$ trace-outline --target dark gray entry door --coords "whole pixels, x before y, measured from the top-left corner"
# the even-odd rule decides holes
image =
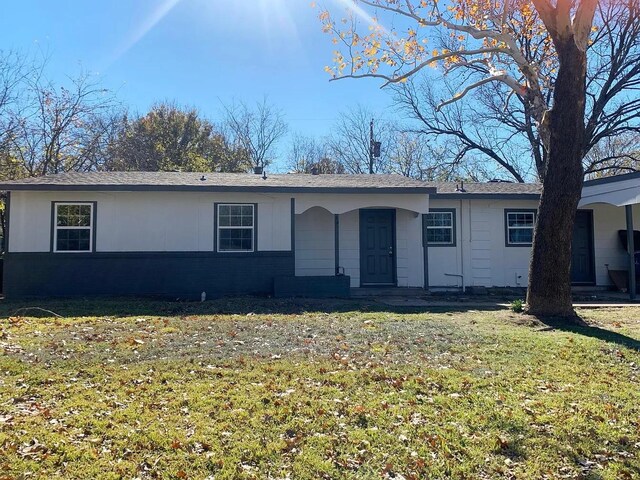
[[[360,285],[395,285],[395,247],[394,242],[395,210],[387,209],[361,209],[360,214]]]
[[[576,215],[572,243],[571,282],[577,284],[587,284],[595,282],[593,240],[593,218],[592,211],[583,210],[579,210]]]

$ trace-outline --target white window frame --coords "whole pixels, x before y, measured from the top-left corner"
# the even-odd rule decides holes
[[[534,231],[536,222],[537,210],[507,210],[505,216],[506,238],[506,246],[532,246]],[[522,230],[525,229],[531,229],[531,242],[514,242],[510,240],[509,232],[512,230]],[[523,215],[521,214],[530,215],[533,217],[532,225],[531,227],[525,226],[510,226],[509,217],[511,215]]]
[[[455,223],[455,210],[451,209],[447,209],[437,210],[434,209],[429,211],[426,215],[435,214],[448,214],[450,219],[450,226],[426,226],[427,232],[427,245],[432,246],[456,246],[456,241],[455,234],[456,236]],[[447,229],[451,230],[451,241],[447,242],[428,242],[428,231],[436,229]]]
[[[216,206],[216,251],[222,253],[251,253],[255,251],[255,247],[256,237],[255,233],[256,223],[256,205],[251,203],[218,203]],[[221,250],[220,245],[221,238],[220,231],[223,230],[230,230],[232,229],[251,229],[252,247],[250,250]],[[220,226],[220,211],[221,207],[232,207],[230,206],[247,207],[251,207],[252,211],[252,226]]]
[[[53,227],[54,228],[53,235],[53,253],[89,253],[93,252],[94,232],[94,224],[95,220],[94,215],[94,202],[54,202]],[[90,206],[90,226],[58,226],[58,207],[63,205],[80,206]],[[58,250],[57,246],[58,234],[58,230],[89,230],[89,250]]]

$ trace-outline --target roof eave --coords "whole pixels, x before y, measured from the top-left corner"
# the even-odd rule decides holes
[[[589,180],[584,181],[584,187],[603,184],[612,183],[629,180],[637,178],[640,178],[640,171],[625,174],[617,175],[595,179]]]
[[[436,189],[432,187],[415,187],[411,186],[401,187],[327,187],[258,186],[186,185],[73,185],[47,184],[0,184],[0,191],[93,191],[150,192],[156,191],[197,192],[240,192],[247,193],[251,192],[258,193],[332,193],[361,194],[427,194],[432,195],[436,193]]]
[[[503,200],[539,200],[540,196],[540,193],[479,193],[457,192],[455,193],[440,193],[434,194],[432,198],[435,200],[445,200],[454,199],[458,200],[463,199],[471,199],[476,200],[480,199]]]

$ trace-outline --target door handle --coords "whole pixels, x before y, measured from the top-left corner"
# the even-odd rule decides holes
[[[389,248],[388,252],[389,256],[393,256],[393,247],[389,247]]]

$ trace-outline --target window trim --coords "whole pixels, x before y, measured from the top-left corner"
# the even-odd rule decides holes
[[[214,251],[223,254],[250,254],[258,251],[257,239],[258,219],[258,203],[240,202],[220,202],[218,203],[214,203]],[[242,226],[236,227],[220,227],[219,222],[219,208],[222,206],[251,206],[253,209],[253,226],[251,227]],[[227,229],[252,228],[252,250],[220,250],[220,236],[219,234],[220,228]]]
[[[533,215],[532,240],[535,229],[535,227],[537,220],[537,209],[504,209],[504,219],[505,241],[505,247],[531,247],[533,242],[509,242],[509,230],[517,228],[529,228],[527,227],[510,227],[508,222],[509,214],[516,213],[532,213]]]
[[[456,208],[430,208],[428,213],[450,213],[451,215],[452,223],[451,227],[427,227],[427,215],[429,214],[424,214],[423,220],[424,236],[424,242],[429,248],[434,247],[457,247],[457,233]],[[436,228],[451,228],[452,232],[452,241],[449,243],[444,243],[440,242],[436,243],[428,242],[427,231],[430,229],[434,229]]]
[[[51,201],[51,233],[50,252],[58,254],[78,254],[95,253],[96,249],[96,240],[97,224],[96,220],[97,216],[97,201]],[[57,227],[57,207],[60,205],[89,205],[91,208],[91,223],[89,227]],[[65,229],[63,228],[80,229],[89,229],[90,235],[89,239],[90,247],[88,250],[57,250],[57,234],[59,229]]]

